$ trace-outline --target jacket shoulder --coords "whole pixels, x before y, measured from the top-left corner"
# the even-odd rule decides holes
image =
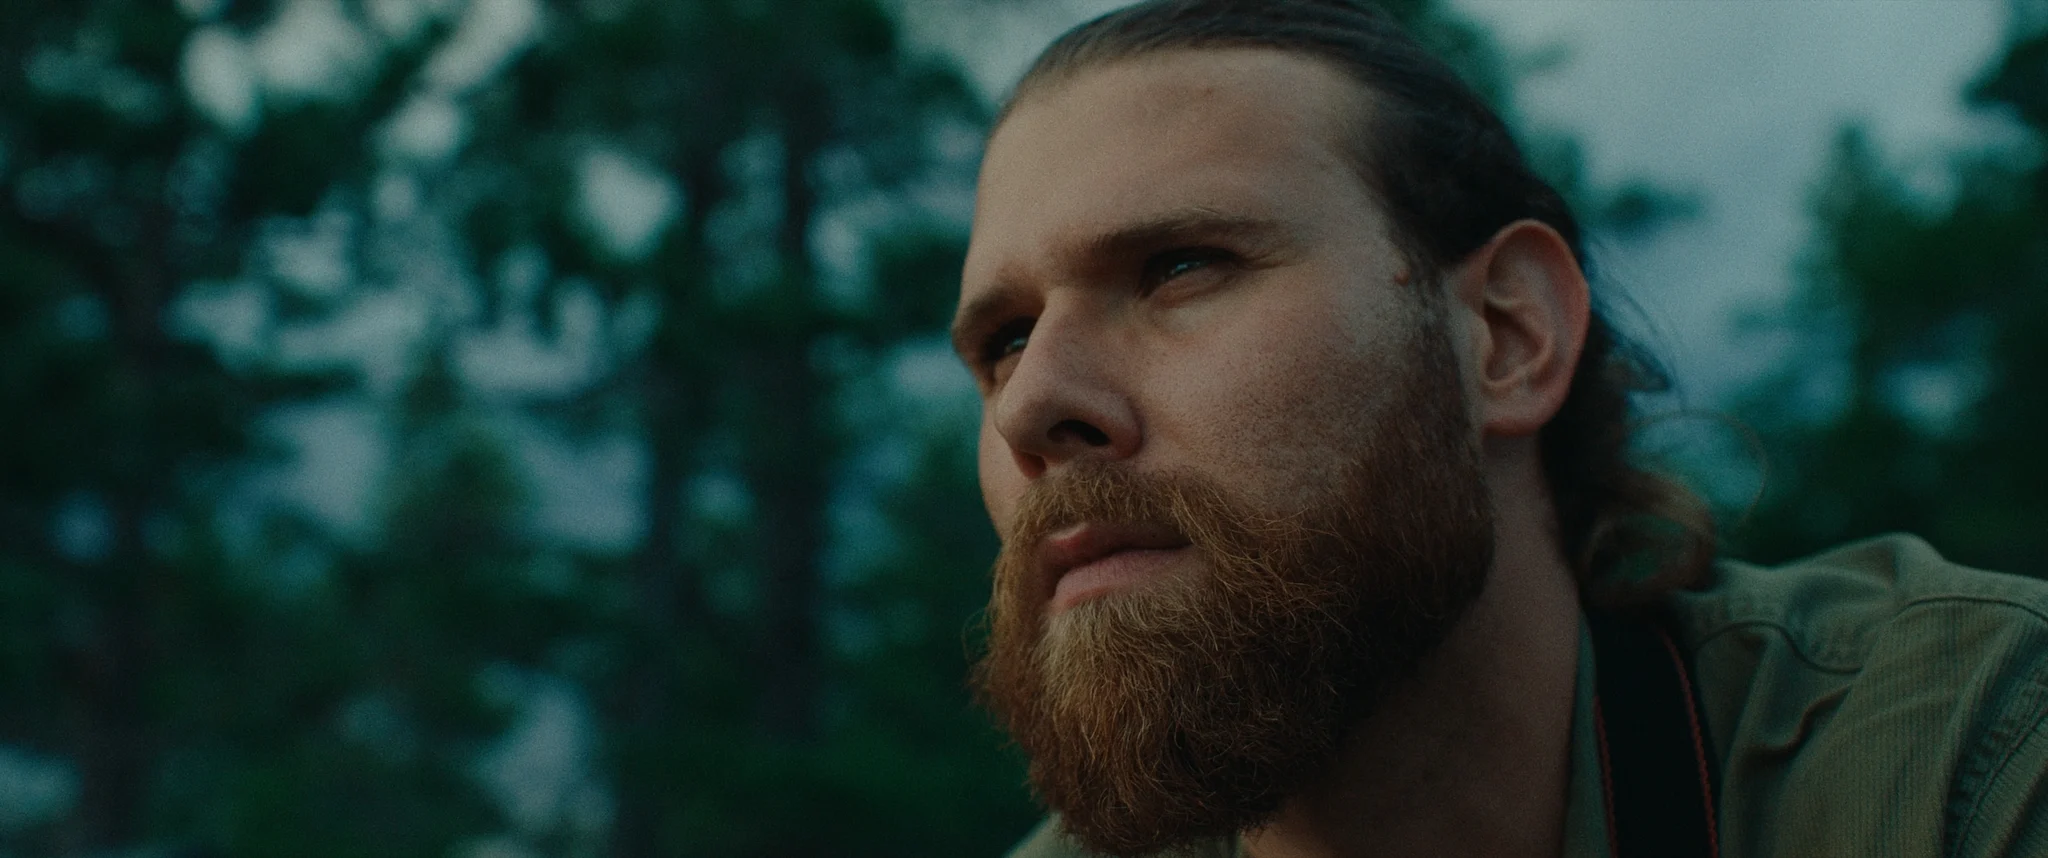
[[[1670,601],[1681,633],[1694,648],[1709,647],[1722,637],[1761,634],[1779,635],[1818,670],[1852,672],[1860,668],[1883,636],[1914,624],[1915,614],[1930,613],[2048,628],[2048,581],[1981,570],[1948,561],[1918,537],[1896,534],[1862,541],[1777,567],[1762,567],[1728,560],[1717,565],[1715,583],[1706,590],[1675,594]]]
[[[2012,810],[1999,810],[2011,784],[2036,781],[2043,773],[2024,764],[2048,711],[2048,582],[1970,568],[1948,561],[1917,537],[1894,535],[1867,540],[1774,568],[1724,561],[1710,589],[1673,595],[1669,601],[1680,645],[1692,654],[1709,732],[1723,770],[1722,816],[1729,855],[1854,854],[1862,844],[1887,854],[1954,854],[1977,833],[2006,829]]]

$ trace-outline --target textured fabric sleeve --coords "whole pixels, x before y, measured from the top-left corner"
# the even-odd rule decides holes
[[[2041,804],[2048,758],[2048,590],[2037,580],[1980,572],[1947,563],[1918,540],[1891,538],[1866,542],[1776,571],[1730,566],[1728,587],[1685,604],[1696,623],[1702,684],[1710,687],[1709,720],[1723,749],[1722,854],[1735,858],[1804,858],[1811,855],[1934,856],[2048,856],[2048,809]]]
[[[1977,733],[1959,767],[1949,815],[1948,854],[1956,856],[2048,856],[2048,646],[2038,621],[2014,630],[2028,656],[2016,659],[1997,708],[1986,717],[1984,728]]]

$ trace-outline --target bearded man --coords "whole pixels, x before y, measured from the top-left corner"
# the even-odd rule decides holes
[[[1031,784],[1054,814],[1015,855],[1496,855],[2047,855],[2048,584],[1952,566],[1909,536],[1874,540],[1776,570],[1714,560],[1712,527],[1689,494],[1627,461],[1631,395],[1657,376],[1591,305],[1577,224],[1557,193],[1531,172],[1500,120],[1377,8],[1345,0],[1161,0],[1085,23],[1050,46],[1018,86],[987,146],[954,339],[984,398],[979,478],[1001,541],[977,690],[1029,757]]]

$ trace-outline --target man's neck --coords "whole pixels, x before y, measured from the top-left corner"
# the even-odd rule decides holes
[[[1274,822],[1243,837],[1251,858],[1321,858],[1422,855],[1557,856],[1561,851],[1571,769],[1570,747],[1580,630],[1576,585],[1540,518],[1501,516],[1497,524],[1497,558],[1486,590],[1416,679],[1352,731],[1337,765],[1324,777],[1288,802]]]

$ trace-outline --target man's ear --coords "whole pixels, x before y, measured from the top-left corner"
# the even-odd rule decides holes
[[[1524,219],[1505,226],[1452,270],[1449,280],[1454,312],[1461,314],[1464,368],[1475,421],[1485,435],[1514,437],[1534,435],[1560,408],[1569,390],[1589,324],[1590,302],[1588,286],[1576,256],[1558,232],[1545,223]]]

